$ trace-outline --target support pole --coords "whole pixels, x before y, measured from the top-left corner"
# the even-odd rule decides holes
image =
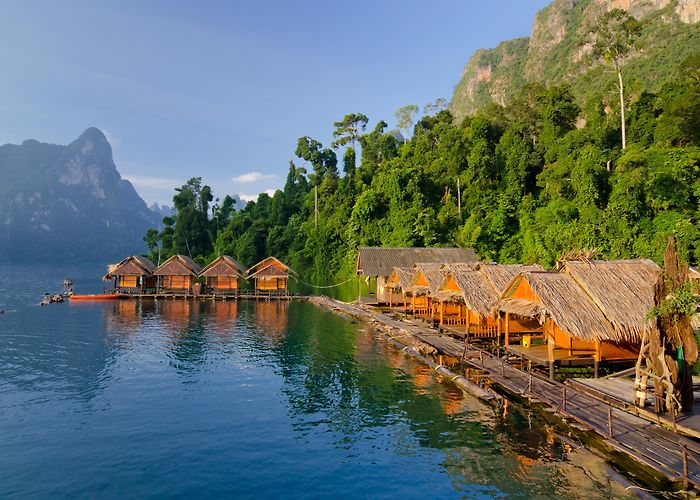
[[[613,418],[612,407],[608,407],[608,434],[609,438],[613,438]]]
[[[505,346],[509,346],[510,342],[510,331],[509,318],[509,314],[507,311],[505,314],[505,338],[504,343],[505,341]]]

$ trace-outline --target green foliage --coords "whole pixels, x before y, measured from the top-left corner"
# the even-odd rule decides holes
[[[698,298],[694,293],[694,284],[688,281],[680,285],[672,286],[672,292],[663,300],[648,312],[648,318],[667,317],[674,321],[684,316],[691,316],[695,314],[697,306]]]
[[[539,262],[547,267],[571,249],[597,248],[601,257],[620,258],[647,257],[660,262],[668,235],[675,235],[681,255],[694,264],[699,258],[700,143],[692,133],[679,140],[668,140],[668,117],[672,115],[678,129],[687,130],[697,115],[678,112],[678,99],[690,99],[688,84],[697,74],[695,62],[689,60],[675,81],[659,94],[645,92],[631,105],[630,146],[622,153],[617,142],[615,123],[601,110],[601,96],[579,108],[569,86],[528,86],[509,108],[494,107],[456,125],[450,112],[444,109],[416,121],[412,138],[401,146],[382,120],[372,130],[355,136],[362,150],[347,146],[343,156],[345,176],[338,176],[335,152],[309,137],[300,138],[296,154],[312,166],[311,174],[291,161],[285,185],[271,197],[266,194],[233,212],[232,201],[217,202],[206,214],[212,194],[195,178],[176,192],[177,215],[165,219],[161,233],[148,232],[145,239],[152,253],[160,247],[165,253],[180,251],[183,235],[202,260],[228,253],[247,266],[273,254],[298,271],[304,281],[325,285],[342,281],[352,275],[358,246],[434,246],[461,245],[474,247],[482,259],[504,262]],[[314,188],[318,186],[318,226],[314,219]],[[346,115],[347,124],[357,124],[356,115]],[[586,120],[583,127],[575,128],[579,115]]]

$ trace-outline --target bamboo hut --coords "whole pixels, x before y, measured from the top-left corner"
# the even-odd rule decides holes
[[[202,269],[192,259],[186,256],[177,254],[171,257],[167,260],[152,273],[158,278],[157,288],[160,293],[183,293],[187,295],[196,291],[195,285]]]
[[[247,271],[246,275],[248,279],[254,279],[254,289],[256,293],[273,294],[284,294],[288,293],[288,280],[289,276],[292,272],[290,268],[275,257],[268,257],[253,266]]]
[[[536,364],[549,367],[552,378],[555,364],[573,366],[594,365],[596,370],[600,361],[631,361],[637,358],[636,346],[641,339],[634,329],[621,329],[614,327],[596,303],[571,275],[566,273],[526,272],[514,278],[494,307],[495,312],[505,315],[505,337],[508,350]],[[521,346],[510,346],[510,317],[535,320],[542,326],[539,332],[544,340],[544,345],[530,345],[526,337]]]
[[[370,296],[374,295],[377,303],[388,303],[392,288],[386,286],[388,277],[392,274],[395,267],[407,268],[412,269],[416,263],[426,263],[445,264],[462,262],[473,263],[478,262],[474,249],[453,247],[447,248],[429,248],[407,247],[392,248],[372,247],[359,247],[356,265],[356,272],[358,276],[364,276],[367,281]]]
[[[445,266],[444,278],[438,290],[433,296],[433,300],[439,302],[439,316],[441,325],[446,325],[454,332],[471,336],[499,338],[502,332],[500,315],[496,317],[492,314],[494,305],[513,278],[522,272],[545,271],[540,265],[518,265],[480,264],[474,265],[457,264]],[[521,333],[535,331],[538,325],[533,325],[531,321],[523,320],[512,322],[510,333]]]
[[[409,285],[413,274],[413,269],[406,267],[395,267],[393,271],[389,276],[386,281],[385,287],[389,293],[388,303],[389,307],[393,307],[397,302],[396,297],[401,297],[403,307],[406,308],[406,297],[403,292]]]
[[[239,293],[245,281],[244,275],[245,270],[236,260],[229,256],[224,255],[215,259],[202,270],[199,276],[205,278],[205,284],[207,291],[217,295],[230,295]]]
[[[115,291],[119,293],[142,293],[155,290],[157,280],[153,274],[157,266],[146,257],[136,255],[132,255],[115,264],[109,265],[107,274],[103,278],[104,281],[113,281]]]
[[[427,319],[435,319],[437,311],[435,307],[437,303],[431,300],[431,295],[437,291],[443,279],[443,264],[429,263],[417,263],[414,267],[412,275],[408,285],[404,290],[404,295],[412,300],[410,302],[411,311],[414,317],[423,317]]]

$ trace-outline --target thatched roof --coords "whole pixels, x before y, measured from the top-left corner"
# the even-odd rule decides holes
[[[637,260],[589,261],[564,261],[562,271],[571,276],[599,308],[621,337],[639,339],[644,331],[652,327],[652,322],[645,317],[654,306],[654,287],[660,275],[660,269],[653,261],[644,259]]]
[[[411,268],[417,263],[432,263],[443,264],[463,262],[468,263],[478,261],[473,248],[420,248],[416,247],[396,248],[370,247],[359,247],[356,269],[358,275],[371,276],[389,276],[395,267]]]
[[[244,277],[245,270],[236,260],[231,257],[226,255],[222,255],[214,260],[201,270],[200,276],[214,277],[215,276],[226,276],[230,277],[235,276],[240,277]]]
[[[548,316],[564,331],[577,338],[585,340],[639,341],[639,336],[615,330],[600,309],[570,275],[561,273],[537,272],[527,272],[516,277],[505,292],[505,297],[496,303],[495,310],[512,313],[527,317],[534,317],[542,323]],[[522,280],[526,280],[537,298],[532,301],[520,298],[509,297]]]
[[[415,295],[424,295],[436,292],[442,283],[443,277],[443,264],[435,263],[417,263],[414,268],[412,276],[408,286],[404,289]],[[416,283],[421,275],[424,277],[428,285],[420,285]]]
[[[482,264],[476,267],[480,271],[485,274],[499,296],[503,293],[512,280],[519,274],[523,272],[544,272],[545,270],[541,265],[537,264],[528,265],[516,264]]]
[[[545,271],[540,265],[525,266],[521,265],[481,264],[473,265],[458,264],[445,266],[445,275],[439,291],[432,295],[436,298],[442,300],[452,300],[459,297],[470,310],[484,316],[491,315],[493,306],[513,278],[521,272],[536,271]],[[451,292],[446,294],[445,285],[451,276],[459,288],[459,292]]]
[[[152,275],[157,266],[147,258],[139,255],[132,255],[115,264],[109,264],[107,274],[102,278],[105,280],[109,280],[116,276],[143,276],[148,277]]]
[[[413,273],[413,268],[395,267],[391,275],[395,274],[397,279],[397,283],[391,283],[386,285],[387,288],[399,289],[402,290],[408,287],[410,283]]]
[[[192,276],[196,277],[200,274],[201,270],[200,266],[193,261],[192,259],[186,256],[178,254],[171,257],[160,266],[154,270],[153,275],[160,276]]]
[[[246,277],[249,278],[257,276],[286,276],[289,274],[295,275],[297,274],[284,263],[275,257],[271,256],[266,258],[254,265],[246,271]],[[273,270],[269,268],[274,268],[278,271]]]

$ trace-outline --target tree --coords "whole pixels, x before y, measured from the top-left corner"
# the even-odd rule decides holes
[[[437,98],[435,101],[427,103],[422,110],[425,115],[433,115],[443,110],[447,107],[447,103],[446,99],[442,98]]]
[[[359,139],[360,133],[364,131],[368,122],[368,117],[361,113],[346,114],[341,122],[333,122],[336,129],[333,133],[333,135],[336,139],[330,146],[334,148],[345,145],[349,143],[351,148],[355,149],[355,142]]]
[[[403,133],[405,141],[407,140],[414,122],[415,116],[419,109],[417,105],[413,104],[409,104],[402,107],[395,111],[395,116],[397,119],[397,126]]]
[[[602,59],[612,65],[618,77],[618,83],[620,102],[622,149],[626,149],[625,111],[624,88],[622,74],[622,66],[626,57],[635,47],[635,43],[641,32],[641,24],[624,10],[614,9],[605,14],[593,25],[588,34],[588,40],[592,46],[592,57],[597,60]]]
[[[307,136],[298,139],[297,147],[295,152],[296,156],[305,160],[311,163],[315,174],[311,181],[314,186],[318,186],[326,175],[337,177],[337,157],[334,151],[329,148],[323,148],[323,144]]]

